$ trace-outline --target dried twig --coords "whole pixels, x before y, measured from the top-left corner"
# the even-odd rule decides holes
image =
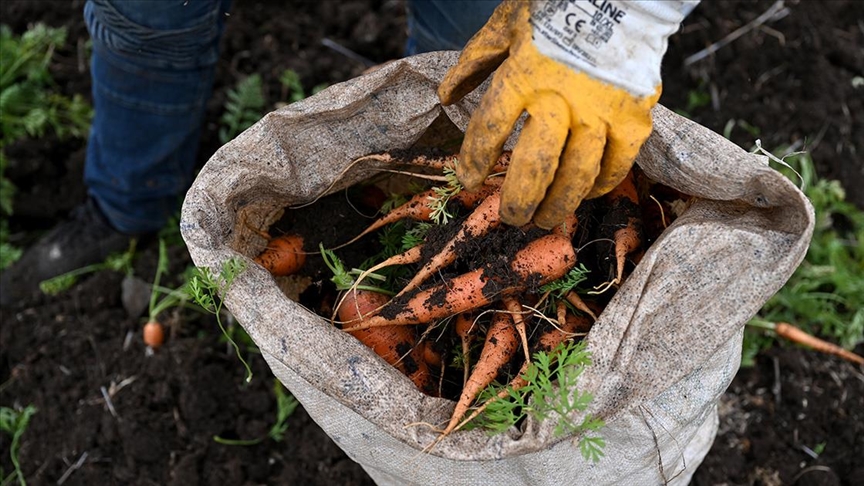
[[[323,38],[321,41],[321,45],[325,46],[338,53],[362,65],[366,68],[374,67],[377,63],[340,44],[328,38]]]
[[[108,393],[107,389],[103,386],[101,386],[100,391],[103,397],[105,403],[109,411],[114,418],[120,420],[113,405],[111,398]]]
[[[60,486],[70,477],[72,473],[82,467],[88,456],[88,452],[86,451],[81,454],[78,460],[67,469],[64,473],[58,480],[56,484]]]
[[[788,14],[788,10],[784,4],[784,0],[778,0],[762,14],[747,24],[735,30],[722,39],[710,45],[704,49],[688,57],[684,61],[684,66],[688,66],[716,52],[720,49],[731,43],[745,34],[759,27],[767,21],[780,19]]]

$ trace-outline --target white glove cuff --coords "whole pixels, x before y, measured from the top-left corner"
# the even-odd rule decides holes
[[[531,20],[534,43],[540,53],[565,65],[641,97],[653,94],[661,83],[660,66],[668,44],[668,37],[678,29],[683,18],[698,4],[698,0],[546,0],[532,3]]]

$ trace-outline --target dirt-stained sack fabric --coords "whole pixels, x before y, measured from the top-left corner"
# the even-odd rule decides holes
[[[438,117],[446,117],[463,131],[483,87],[453,107],[441,108],[434,90],[448,67],[455,63],[458,53],[442,51],[401,60],[269,114],[220,150],[209,161],[186,196],[180,228],[196,265],[218,270],[230,258],[246,259],[247,268],[232,285],[225,303],[259,347],[272,370],[330,437],[380,485],[598,484],[686,484],[712,444],[718,426],[716,403],[738,370],[743,326],[783,284],[804,257],[813,229],[813,208],[795,185],[767,166],[767,158],[750,154],[716,134],[659,106],[654,111],[654,130],[636,161],[649,177],[697,198],[650,248],[586,337],[594,362],[580,378],[580,389],[595,395],[588,412],[604,419],[605,456],[597,465],[583,460],[574,437],[554,436],[555,423],[527,420],[521,427],[493,437],[481,430],[455,432],[427,453],[421,451],[438,436],[431,429],[411,423],[446,424],[455,402],[421,394],[410,381],[355,339],[283,295],[271,275],[248,259],[262,250],[266,242],[247,226],[265,228],[278,219],[285,207],[310,202],[325,192],[334,193],[375,174],[379,167],[372,162],[348,167],[351,161],[368,154],[412,147]]]

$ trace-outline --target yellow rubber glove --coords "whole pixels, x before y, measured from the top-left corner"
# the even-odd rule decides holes
[[[468,43],[455,66],[447,73],[437,92],[443,105],[455,103],[478,86],[497,68],[491,84],[469,122],[457,167],[457,177],[467,189],[477,189],[490,172],[517,120],[525,110],[529,114],[513,153],[510,167],[502,188],[501,219],[508,224],[520,226],[534,219],[535,225],[548,229],[560,223],[577,208],[583,199],[603,195],[617,185],[629,171],[640,148],[652,130],[651,109],[660,97],[659,58],[656,67],[656,84],[645,92],[645,83],[630,85],[626,79],[603,82],[596,75],[603,65],[586,52],[587,67],[595,76],[542,54],[532,38],[543,33],[531,22],[533,6],[533,23],[548,21],[554,13],[561,19],[568,15],[566,2],[537,2],[505,1],[496,10],[488,22]],[[672,26],[664,29],[660,41],[648,47],[665,50],[667,38],[677,27],[684,14],[668,19]],[[610,12],[597,11],[609,18],[608,26],[616,19],[629,21],[642,13],[641,23],[646,22],[644,12]],[[576,28],[577,18],[571,16],[564,21],[584,36],[591,25],[586,20]],[[566,60],[573,51],[562,48],[562,58]],[[600,1],[578,2],[589,8]],[[642,95],[632,93],[641,89]]]

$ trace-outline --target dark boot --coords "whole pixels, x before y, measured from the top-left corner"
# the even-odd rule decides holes
[[[0,277],[0,306],[11,306],[21,300],[32,296],[39,291],[39,283],[56,276],[89,265],[102,262],[111,254],[126,250],[132,237],[116,231],[107,221],[92,199],[70,213],[69,219],[59,224],[43,237],[34,245],[25,251],[21,259],[3,271]]]

